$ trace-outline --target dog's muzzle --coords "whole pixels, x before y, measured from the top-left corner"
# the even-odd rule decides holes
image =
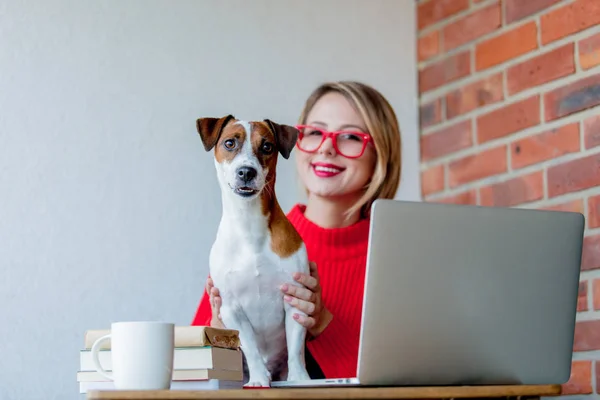
[[[236,172],[238,179],[239,180],[247,184],[251,182],[252,180],[256,178],[257,174],[257,170],[256,169],[251,167],[244,166],[239,168]]]
[[[242,166],[236,170],[236,184],[234,189],[235,193],[243,197],[250,197],[254,195],[259,191],[256,185],[256,178],[258,174],[256,169],[252,167],[246,166]]]

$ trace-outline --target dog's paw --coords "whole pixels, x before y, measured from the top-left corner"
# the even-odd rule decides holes
[[[310,380],[310,377],[305,368],[300,365],[294,366],[290,365],[288,375],[287,377],[287,381],[301,381]]]
[[[265,379],[256,379],[256,377],[250,377],[249,382],[245,384],[244,383],[244,387],[270,387],[270,381],[271,380],[266,377],[263,378]]]

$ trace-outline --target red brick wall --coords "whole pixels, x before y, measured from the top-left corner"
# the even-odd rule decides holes
[[[426,201],[570,210],[582,212],[587,218],[572,378],[564,387],[565,394],[598,395],[600,388],[600,0],[419,0],[418,5],[418,45],[421,131],[421,167],[423,196]]]

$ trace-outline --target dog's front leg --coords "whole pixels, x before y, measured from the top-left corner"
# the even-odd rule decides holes
[[[260,353],[256,339],[254,335],[254,330],[241,307],[236,307],[234,311],[232,308],[221,308],[221,316],[225,325],[229,329],[234,329],[239,331],[240,344],[247,363],[249,378],[248,382],[243,386],[252,387],[270,387],[271,376]]]
[[[307,315],[294,307],[286,303],[285,306],[285,322],[286,338],[288,350],[288,381],[310,380],[310,377],[306,370],[305,357],[305,345],[306,329],[293,318],[294,313],[297,313],[301,315]]]

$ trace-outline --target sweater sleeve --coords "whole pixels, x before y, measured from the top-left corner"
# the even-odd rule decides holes
[[[210,300],[208,294],[205,289],[202,296],[194,317],[191,325],[196,326],[210,326],[210,322],[212,318],[212,310],[210,304]]]
[[[320,335],[313,340],[307,342],[307,347],[321,368],[327,378],[344,378],[356,376],[356,371],[358,356],[359,338],[352,334],[352,330],[348,328],[344,322],[334,316],[329,324]]]

